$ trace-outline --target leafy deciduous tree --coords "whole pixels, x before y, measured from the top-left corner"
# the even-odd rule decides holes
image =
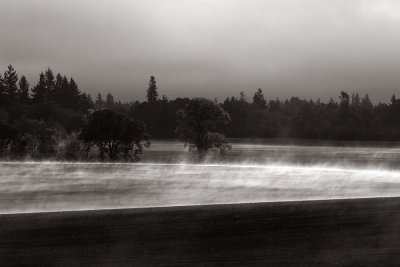
[[[88,151],[89,147],[96,145],[99,151],[99,158],[103,161],[107,156],[109,160],[117,160],[121,153],[127,161],[131,152],[135,160],[139,160],[138,155],[142,152],[143,146],[147,143],[143,143],[147,140],[144,123],[138,120],[131,120],[122,115],[107,109],[95,111],[90,118],[89,122],[83,129],[79,137],[84,143]]]
[[[178,125],[176,131],[179,135],[180,139],[185,142],[185,146],[188,146],[190,151],[196,151],[200,160],[204,159],[205,155],[210,151],[218,150],[222,155],[231,148],[222,133],[230,121],[230,116],[222,107],[210,100],[202,98],[194,98],[182,109],[177,112],[177,121]]]
[[[13,142],[16,140],[17,136],[17,131],[11,127],[1,122],[0,123],[0,155],[3,155],[8,152],[11,146],[12,142]]]

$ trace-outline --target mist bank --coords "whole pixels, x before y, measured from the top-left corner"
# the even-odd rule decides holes
[[[279,163],[311,165],[317,164],[335,166],[362,167],[394,169],[400,168],[400,142],[394,141],[359,141],[299,139],[285,138],[228,138],[227,140],[233,148],[223,155],[217,152],[211,152],[200,162],[195,152],[189,152],[182,142],[176,139],[152,139],[149,146],[144,147],[139,162],[150,163],[178,163],[201,164],[215,163],[228,164],[260,164]],[[36,157],[29,154],[19,157],[8,156],[3,154],[0,158],[1,162],[72,162],[85,162],[89,163],[98,162],[108,162],[112,163],[127,162],[122,159],[101,161],[98,157],[87,158],[86,153],[75,137],[60,140],[56,145],[52,155],[48,157]]]
[[[141,157],[141,162],[148,163],[196,163],[211,164],[215,163],[226,164],[237,164],[258,165],[273,164],[306,165],[310,166],[317,165],[363,168],[392,169],[396,170],[400,168],[400,145],[396,142],[364,142],[332,141],[310,140],[306,141],[302,140],[286,139],[228,139],[232,145],[232,149],[222,156],[218,153],[209,153],[203,162],[198,162],[197,155],[193,153],[189,153],[180,141],[176,140],[153,140],[151,146],[145,149]]]
[[[286,162],[257,164],[213,163],[204,164],[176,163],[89,163],[43,162],[1,162],[0,167],[0,213],[15,213],[79,210],[151,207],[233,203],[275,202],[284,201],[333,199],[400,196],[400,170],[381,168],[366,165],[359,167],[341,164],[332,165],[324,164],[294,164]],[[371,155],[366,150],[364,155]]]
[[[400,140],[398,141],[394,140],[390,141],[364,140],[346,140],[324,139],[310,139],[294,138],[285,137],[281,138],[227,138],[228,141],[234,145],[237,144],[248,144],[271,145],[282,145],[305,146],[319,146],[342,147],[370,147],[391,148],[395,148],[400,147]],[[179,141],[176,139],[154,139],[154,141]]]

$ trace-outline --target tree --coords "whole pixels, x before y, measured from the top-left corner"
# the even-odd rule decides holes
[[[108,93],[106,97],[106,108],[109,109],[114,109],[115,107],[114,98],[111,93]]]
[[[149,86],[147,90],[147,102],[149,103],[153,103],[153,104],[157,102],[158,96],[157,88],[155,78],[156,77],[152,76],[150,77]]]
[[[122,128],[122,130],[120,134],[121,150],[125,161],[133,160],[136,161],[140,160],[138,155],[142,153],[144,146],[148,147],[150,144],[146,130],[146,125],[141,120],[124,118]]]
[[[101,161],[105,160],[106,153],[110,154],[109,155],[109,159],[115,158],[117,153],[116,152],[118,145],[117,141],[120,129],[117,128],[118,122],[122,118],[110,110],[104,110],[95,111],[90,118],[89,124],[84,127],[80,135],[80,139],[84,141],[85,145],[93,143],[98,147],[99,151],[99,157]]]
[[[341,91],[340,94],[339,98],[340,100],[340,118],[342,123],[347,123],[348,121],[349,111],[350,101],[348,93],[344,91]]]
[[[96,109],[101,110],[99,109],[104,109],[105,105],[103,98],[102,100],[102,96],[99,92],[98,94],[95,102],[95,105]]]
[[[339,98],[340,100],[340,106],[344,108],[348,108],[349,106],[349,96],[347,92],[343,91],[341,91],[340,94]]]
[[[360,97],[358,93],[353,93],[351,97],[351,106],[357,108],[359,107],[361,102]]]
[[[77,84],[73,78],[70,78],[69,82],[68,79],[65,75],[63,77],[59,74],[57,74],[55,82],[54,91],[53,96],[54,94],[54,100],[62,106],[62,107],[76,111],[80,108],[80,106],[81,94]]]
[[[56,75],[55,82],[53,96],[55,101],[60,104],[62,104],[63,100],[63,78],[61,74],[59,73]]]
[[[79,160],[79,154],[81,150],[81,144],[80,140],[76,139],[76,137],[67,141],[64,152],[64,158],[69,161],[75,161]]]
[[[12,65],[9,65],[7,70],[4,73],[3,84],[5,91],[6,94],[9,102],[15,100],[17,91],[17,87],[18,75]]]
[[[20,102],[25,104],[29,103],[30,98],[29,95],[30,85],[25,76],[22,76],[19,82],[19,89],[17,92]]]
[[[0,123],[0,154],[1,156],[5,154],[9,151],[10,148],[12,143],[16,140],[18,133],[16,130],[5,124],[1,122]]]
[[[41,129],[41,131],[36,133],[36,139],[38,140],[36,157],[41,158],[50,158],[54,156],[57,151],[57,141],[55,137],[56,131],[55,133],[55,129],[49,128],[43,128],[45,129]]]
[[[264,97],[264,95],[261,89],[259,87],[258,89],[255,93],[253,97],[253,105],[257,107],[258,108],[262,109],[266,108],[266,105],[267,103]]]
[[[26,156],[26,149],[28,144],[24,136],[18,133],[16,136],[16,137],[11,144],[10,149],[10,156],[15,159],[20,159]]]
[[[247,103],[247,101],[248,103],[247,98],[244,91],[242,91],[241,90],[240,95],[239,101],[243,103]]]
[[[131,120],[121,114],[119,114],[107,109],[103,109],[93,113],[89,120],[89,122],[83,129],[79,137],[84,143],[87,148],[96,145],[99,151],[99,158],[103,161],[107,156],[109,160],[117,160],[122,152],[124,157],[127,161],[131,152],[134,154],[135,160],[138,160],[138,154],[142,153],[143,147],[147,138],[145,131],[145,127],[144,123],[138,120]]]
[[[49,68],[44,72],[45,80],[44,84],[45,86],[45,100],[54,100],[55,81],[55,78],[51,69]]]
[[[6,103],[7,97],[6,90],[4,85],[4,81],[0,73],[0,105],[2,106]]]
[[[37,84],[32,90],[32,99],[34,103],[39,103],[44,101],[47,100],[46,83],[45,76],[43,72],[41,72],[39,76],[39,80]]]
[[[231,147],[226,140],[224,135],[222,133],[230,121],[230,116],[222,107],[210,100],[202,98],[194,98],[182,109],[177,112],[177,121],[178,125],[176,131],[179,135],[180,140],[184,141],[185,145],[189,147],[189,151],[198,153],[199,160],[202,160],[209,151],[218,151],[222,154],[231,149]]]
[[[223,108],[230,114],[231,121],[227,130],[227,134],[228,134],[232,137],[245,137],[246,126],[247,126],[248,115],[250,111],[249,108],[249,104],[244,93],[245,92],[240,92],[239,100],[234,97],[228,98],[223,102]]]
[[[65,76],[62,77],[61,86],[60,98],[59,102],[63,107],[67,108],[70,104],[70,99],[69,95],[70,85],[67,77]]]
[[[370,99],[368,94],[367,93],[363,99],[362,97],[361,103],[361,107],[367,110],[371,110],[373,109],[373,105]]]
[[[83,113],[87,113],[89,109],[94,109],[95,104],[94,103],[90,94],[84,93],[80,95],[80,106],[81,110]]]
[[[71,76],[67,89],[68,87],[68,89],[65,96],[67,100],[67,104],[66,107],[76,111],[77,110],[79,109],[80,91],[78,86],[74,79]]]

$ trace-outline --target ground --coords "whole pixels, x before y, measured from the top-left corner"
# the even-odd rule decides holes
[[[65,212],[4,215],[0,215],[0,257],[2,266],[38,265],[43,266],[111,266],[166,265],[223,265],[314,266],[400,266],[400,198],[374,198],[376,199],[338,200],[200,206]]]

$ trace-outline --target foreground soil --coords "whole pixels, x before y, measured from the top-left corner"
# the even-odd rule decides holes
[[[157,208],[25,214],[0,215],[0,266],[36,265],[41,266],[119,266],[166,265],[231,265],[247,266],[251,265],[286,266],[400,266],[400,198],[292,202],[201,206]]]

